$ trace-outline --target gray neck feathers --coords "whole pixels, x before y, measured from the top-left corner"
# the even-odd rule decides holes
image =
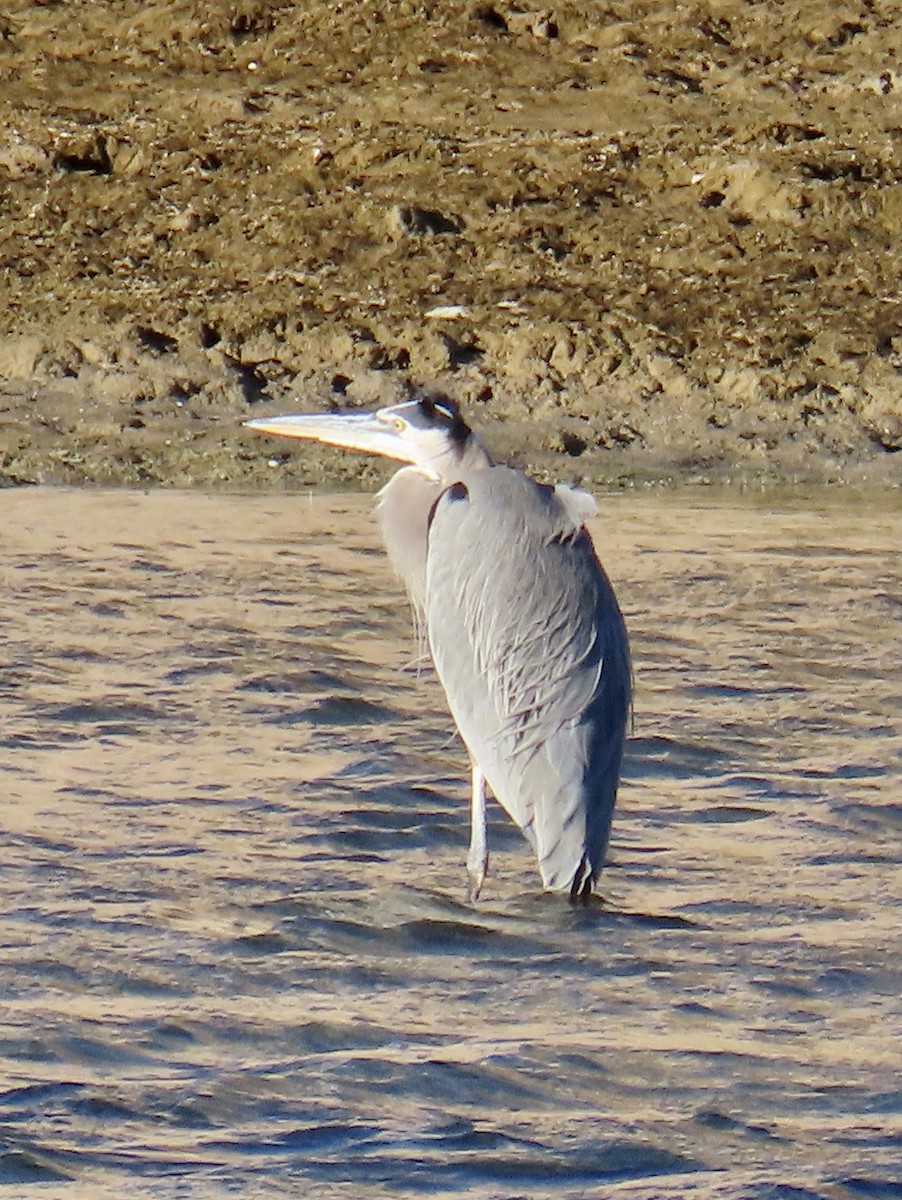
[[[437,464],[442,478],[432,478],[423,470],[414,466],[402,467],[379,493],[377,512],[384,543],[393,568],[406,587],[419,618],[425,615],[426,563],[429,516],[436,501],[446,488],[468,473],[490,467],[493,463],[479,438],[472,434],[450,465]]]

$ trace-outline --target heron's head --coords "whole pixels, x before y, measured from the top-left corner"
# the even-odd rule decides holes
[[[319,414],[298,414],[255,419],[244,423],[248,427],[261,432],[309,440],[390,458],[419,468],[438,479],[445,479],[454,474],[454,470],[479,443],[451,400],[439,393],[425,393],[416,398],[369,413]]]

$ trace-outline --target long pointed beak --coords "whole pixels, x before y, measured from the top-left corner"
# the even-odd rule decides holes
[[[350,414],[298,414],[255,419],[244,422],[245,426],[260,432],[313,441],[408,462],[414,461],[410,447],[396,431],[390,422],[380,418],[378,413],[354,413]]]

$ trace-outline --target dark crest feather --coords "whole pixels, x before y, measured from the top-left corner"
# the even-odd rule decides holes
[[[471,430],[462,417],[458,406],[452,398],[441,392],[431,391],[421,393],[416,397],[422,416],[431,423],[445,425],[451,440],[458,448],[462,448],[470,438]]]

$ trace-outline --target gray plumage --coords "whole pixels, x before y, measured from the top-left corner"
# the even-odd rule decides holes
[[[589,537],[564,489],[540,486],[520,473],[500,466],[468,474],[443,493],[436,506],[429,533],[426,591],[427,627],[433,658],[461,735],[495,795],[534,848],[545,888],[581,892],[601,869],[614,805],[630,697],[627,633],[611,587],[596,557]]]
[[[484,803],[486,783],[534,849],[545,888],[586,898],[602,866],[615,802],[631,694],[630,658],[626,628],[610,583],[596,556],[583,522],[595,507],[589,496],[568,487],[540,485],[518,471],[495,464],[447,398],[427,396],[372,414],[282,417],[248,423],[256,428],[390,455],[406,463],[379,494],[379,518],[388,554],[426,628],[432,658],[473,765],[471,844],[467,862],[472,899],[479,894],[487,868]]]

